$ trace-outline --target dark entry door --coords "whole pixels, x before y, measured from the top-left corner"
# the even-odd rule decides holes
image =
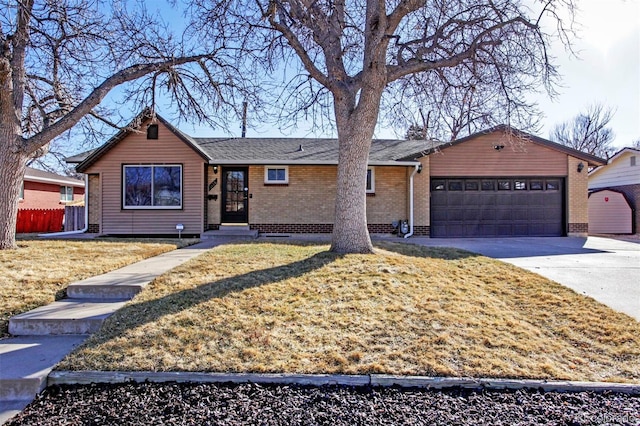
[[[222,180],[222,223],[248,223],[248,167],[225,168],[223,169]]]

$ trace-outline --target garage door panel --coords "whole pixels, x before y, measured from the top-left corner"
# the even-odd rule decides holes
[[[497,178],[478,179],[456,178],[434,178],[439,182],[438,189],[431,194],[431,237],[465,237],[556,236],[564,235],[564,179],[556,178]]]

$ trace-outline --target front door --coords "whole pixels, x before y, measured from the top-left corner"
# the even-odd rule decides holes
[[[248,167],[236,167],[230,168],[224,167],[222,175],[222,223],[248,223]]]

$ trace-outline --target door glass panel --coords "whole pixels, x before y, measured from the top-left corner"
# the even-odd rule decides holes
[[[226,171],[226,201],[225,208],[226,212],[244,212],[244,171]]]

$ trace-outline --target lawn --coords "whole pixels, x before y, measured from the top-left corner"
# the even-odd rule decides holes
[[[0,250],[0,274],[2,281],[0,288],[0,337],[8,337],[8,321],[13,316],[50,303],[65,296],[66,286],[72,282],[110,271],[152,256],[157,255],[194,242],[194,240],[156,240],[152,239],[140,240],[108,240],[104,239],[92,240],[64,240],[18,239],[18,250]]]
[[[103,328],[57,367],[64,370],[268,372],[365,374],[377,373],[443,376],[568,379],[575,380],[640,382],[640,323],[542,277],[507,264],[459,250],[386,243],[378,245],[375,255],[332,255],[324,245],[249,243],[220,246],[157,278],[129,304],[107,320]]]

